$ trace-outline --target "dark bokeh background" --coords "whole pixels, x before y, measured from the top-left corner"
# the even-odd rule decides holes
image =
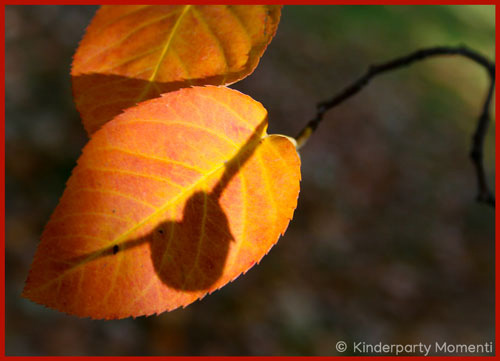
[[[474,202],[476,190],[475,177],[468,156],[472,131],[486,91],[487,79],[484,70],[462,58],[434,59],[377,79],[366,90],[328,114],[323,124],[301,153],[303,178],[298,208],[286,234],[257,267],[219,291],[183,309],[153,317],[104,322],[72,317],[37,305],[19,297],[40,236],[87,139],[72,101],[69,74],[71,57],[96,8],[92,6],[6,6],[6,354],[12,355],[335,355],[335,342],[402,343],[481,343],[494,341],[494,210]],[[263,103],[270,112],[270,133],[295,134],[314,113],[315,103],[329,97],[360,75],[370,63],[381,62],[425,46],[466,44],[494,58],[494,6],[286,6],[277,33],[254,74],[233,86]],[[489,130],[485,153],[490,182],[494,181],[494,129]]]

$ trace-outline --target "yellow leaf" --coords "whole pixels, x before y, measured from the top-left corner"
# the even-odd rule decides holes
[[[180,88],[195,85],[219,85],[230,84],[247,76],[255,69],[262,54],[274,35],[280,18],[281,6],[267,5],[150,5],[133,6],[128,5],[109,5],[101,8],[96,14],[75,54],[71,72],[75,102],[80,113],[86,130],[91,134],[123,110],[140,102]]]
[[[58,310],[80,316],[111,319],[159,313],[186,305],[223,286],[259,262],[285,231],[296,207],[300,180],[300,161],[293,142],[283,135],[266,135],[267,113],[260,103],[243,94],[225,87],[208,86],[182,89],[142,103],[118,116],[97,131],[85,147],[60,201],[44,231],[23,294],[27,298]]]

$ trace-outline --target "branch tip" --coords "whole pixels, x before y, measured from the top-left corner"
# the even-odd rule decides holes
[[[478,192],[477,201],[495,207],[495,197],[493,193],[490,189],[487,182],[483,162],[483,152],[485,136],[487,131],[490,120],[490,114],[489,109],[492,101],[495,84],[495,64],[481,54],[462,44],[456,47],[436,47],[421,49],[407,55],[392,60],[385,63],[370,65],[365,74],[330,99],[318,103],[316,115],[299,133],[296,138],[297,144],[297,149],[300,149],[307,141],[317,128],[321,122],[325,113],[361,91],[374,77],[383,73],[405,67],[417,62],[434,56],[457,55],[467,58],[473,61],[484,68],[488,73],[490,80],[490,86],[480,114],[472,140],[472,147],[470,155],[475,168],[478,181]]]

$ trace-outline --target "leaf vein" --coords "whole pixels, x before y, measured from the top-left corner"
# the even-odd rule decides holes
[[[107,46],[103,49],[85,61],[81,66],[85,65],[89,63],[93,60],[106,52],[111,49],[123,43],[132,36],[137,33],[141,30],[149,26],[159,22],[168,18],[176,14],[178,12],[172,12],[168,14],[158,17],[146,22],[131,30],[130,32],[126,34],[119,40]],[[106,70],[109,70],[108,66],[112,65],[108,62],[105,62],[104,66],[96,70],[99,72]]]
[[[128,222],[132,221],[131,219],[122,217],[117,215],[105,213],[106,212],[73,212],[75,213],[66,214],[60,217],[56,218],[50,220],[50,224],[60,222],[65,220],[65,219],[77,216],[88,215],[92,215],[109,217]]]
[[[114,150],[143,158],[159,161],[168,164],[172,164],[180,166],[184,168],[189,169],[201,174],[205,173],[206,171],[200,168],[192,166],[188,164],[168,158],[159,157],[148,154],[141,153],[128,150],[123,148],[111,146],[106,147],[96,148],[95,152],[96,151],[101,150]]]
[[[168,179],[169,178],[160,177],[143,173],[127,170],[115,168],[109,168],[97,167],[94,166],[90,167],[86,167],[86,169],[104,172],[120,173],[145,178],[152,179],[158,181],[164,182],[181,189],[183,188],[183,186]]]

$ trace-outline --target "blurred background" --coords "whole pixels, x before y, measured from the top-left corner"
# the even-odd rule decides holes
[[[68,316],[24,300],[20,296],[42,230],[64,189],[65,183],[87,139],[71,98],[70,61],[96,6],[5,6],[6,35],[6,231],[6,355],[336,355],[335,344],[341,339],[349,344],[346,354],[352,354],[351,342],[411,344],[440,342],[481,344],[494,341],[494,210],[475,202],[476,178],[468,156],[471,138],[487,89],[487,76],[482,68],[463,58],[435,58],[378,78],[358,95],[327,114],[319,129],[301,151],[303,180],[297,209],[287,232],[261,263],[231,284],[188,307],[155,317],[107,321],[95,321]],[[367,67],[427,46],[465,44],[494,59],[495,6],[284,6],[278,32],[253,75],[232,86],[262,102],[269,112],[269,132],[294,136],[314,114],[316,103],[332,96],[363,73]],[[485,159],[490,185],[494,183],[495,140],[493,123],[486,141]]]

